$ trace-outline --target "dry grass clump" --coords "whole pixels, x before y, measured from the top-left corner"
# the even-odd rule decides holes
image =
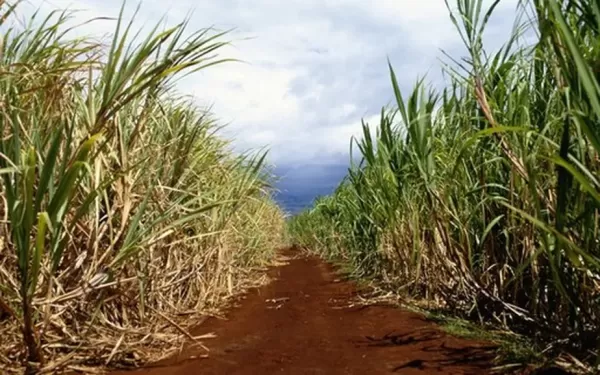
[[[65,25],[70,13],[54,13],[42,20],[38,14],[24,28],[11,23],[16,7],[0,1],[3,34],[0,58],[0,372],[53,373],[84,368],[141,364],[177,350],[184,339],[192,339],[186,329],[201,314],[221,306],[224,299],[258,277],[250,271],[267,264],[282,239],[283,215],[270,197],[270,176],[264,165],[264,155],[235,156],[214,133],[216,128],[213,117],[173,91],[174,80],[221,62],[215,53],[226,44],[222,35],[209,29],[191,32],[186,21],[159,32],[159,25],[147,35],[135,35],[131,24],[119,17],[113,41],[109,46],[70,37]]]
[[[382,279],[399,291],[432,301],[454,313],[528,334],[551,354],[567,348],[590,365],[600,360],[600,244],[598,240],[600,211],[600,88],[598,72],[600,8],[596,0],[532,0],[519,2],[519,24],[503,48],[490,54],[483,49],[482,36],[498,0],[486,11],[481,0],[457,0],[449,13],[469,53],[464,59],[447,56],[450,61],[445,67],[449,83],[444,90],[429,89],[421,79],[408,97],[403,96],[391,66],[390,71],[397,107],[383,111],[374,136],[364,124],[364,137],[355,143],[362,156],[362,163],[352,166],[347,177],[332,196],[318,200],[315,207],[293,220],[289,228],[299,243],[335,258],[343,258],[353,265],[356,275]],[[538,36],[534,45],[524,45],[523,34]]]

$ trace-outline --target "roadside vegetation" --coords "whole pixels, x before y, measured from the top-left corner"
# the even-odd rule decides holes
[[[363,124],[364,133],[360,139],[352,139],[353,149],[360,151],[360,162],[352,163],[347,176],[332,196],[318,198],[314,207],[293,218],[288,227],[296,242],[331,259],[341,260],[350,265],[354,277],[374,279],[389,289],[424,302],[437,311],[524,334],[549,357],[569,352],[592,368],[599,365],[600,335],[600,220],[600,81],[600,4],[593,0],[526,0],[519,3],[519,20],[513,34],[500,51],[486,51],[481,39],[497,1],[487,10],[481,0],[459,0],[447,3],[451,18],[468,52],[466,57],[445,55],[446,89],[436,90],[420,79],[410,93],[400,91],[392,65],[389,69],[395,104],[382,110],[379,124]],[[527,44],[524,35],[535,36],[533,44]]]
[[[271,178],[263,153],[233,154],[227,142],[215,135],[219,123],[213,115],[173,89],[177,79],[228,60],[218,58],[218,51],[227,44],[224,34],[208,29],[194,31],[186,20],[170,28],[161,23],[146,34],[139,34],[132,22],[119,15],[113,37],[108,43],[73,36],[71,12],[55,12],[49,15],[36,14],[22,25],[18,4],[0,1],[1,42],[0,61],[0,373],[53,373],[102,367],[139,365],[171,354],[180,348],[183,339],[202,340],[189,335],[187,324],[198,321],[202,313],[222,307],[228,296],[257,281],[262,274],[255,270],[268,264],[282,239],[284,216],[271,197]]]

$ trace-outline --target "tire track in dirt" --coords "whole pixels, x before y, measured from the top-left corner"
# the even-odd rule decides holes
[[[447,335],[420,315],[389,306],[379,305],[345,308],[358,291],[352,282],[339,281],[332,267],[313,257],[301,257],[289,260],[287,265],[271,269],[270,274],[275,280],[262,288],[250,291],[228,314],[228,320],[209,319],[195,330],[194,334],[215,332],[218,337],[204,343],[211,349],[209,358],[183,361],[171,360],[155,367],[128,372],[117,372],[112,375],[274,374],[486,374],[490,371],[492,354],[489,344],[465,340]],[[289,250],[286,255],[294,255]]]

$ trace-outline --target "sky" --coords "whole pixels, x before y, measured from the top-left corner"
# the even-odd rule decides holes
[[[444,0],[173,0],[143,0],[136,21],[136,27],[150,27],[166,17],[166,24],[174,25],[191,13],[190,25],[195,28],[214,27],[221,30],[232,30],[224,38],[233,44],[220,51],[221,56],[243,60],[209,68],[180,82],[178,90],[195,98],[201,106],[211,106],[214,113],[226,127],[222,135],[233,140],[233,147],[240,151],[268,146],[270,162],[278,166],[340,163],[348,160],[350,136],[361,134],[361,119],[374,124],[382,107],[390,103],[392,99],[387,60],[391,61],[403,90],[409,90],[418,77],[425,75],[435,83],[441,82],[440,66],[441,48],[455,56],[463,51],[461,41],[451,22]],[[93,17],[116,17],[119,11],[122,0],[29,0],[22,13],[35,9],[79,9],[78,22]],[[513,25],[517,0],[502,0],[485,34],[486,46],[496,47],[505,41]],[[105,35],[114,29],[115,21],[97,21],[78,28],[77,33],[99,36]],[[126,4],[126,16],[131,16],[139,2],[129,0]]]

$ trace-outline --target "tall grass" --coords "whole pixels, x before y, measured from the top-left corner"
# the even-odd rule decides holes
[[[599,174],[600,128],[600,87],[598,80],[600,4],[592,0],[521,1],[518,11],[522,21],[502,49],[490,54],[483,49],[482,35],[498,1],[486,10],[481,0],[458,0],[447,8],[469,54],[463,58],[449,56],[444,68],[448,84],[443,91],[432,90],[421,79],[407,96],[400,91],[393,67],[389,69],[396,102],[394,108],[383,110],[374,136],[365,123],[363,138],[354,141],[363,158],[361,164],[351,166],[348,175],[333,195],[318,200],[315,206],[290,222],[290,230],[299,243],[329,256],[344,258],[353,265],[357,275],[379,278],[398,290],[429,301],[434,305],[466,316],[529,333],[541,343],[567,343],[586,360],[598,358],[600,319],[600,248],[598,243],[600,190]],[[535,45],[524,44],[523,32],[538,36]]]
[[[264,168],[264,155],[233,156],[227,144],[214,134],[217,127],[213,116],[173,91],[174,80],[225,61],[216,54],[225,45],[224,34],[207,29],[194,32],[187,21],[166,29],[160,23],[146,35],[139,35],[120,12],[112,42],[107,46],[85,39],[72,38],[66,25],[72,13],[54,12],[44,18],[37,13],[24,28],[14,21],[17,7],[0,0],[0,10],[3,33],[0,54],[0,302],[0,369],[18,371],[22,363],[26,373],[68,371],[92,366],[139,364],[174,352],[185,334],[191,339],[185,328],[195,315],[217,306],[234,290],[253,278],[247,271],[266,264],[281,238],[282,214],[270,198],[270,177]]]

